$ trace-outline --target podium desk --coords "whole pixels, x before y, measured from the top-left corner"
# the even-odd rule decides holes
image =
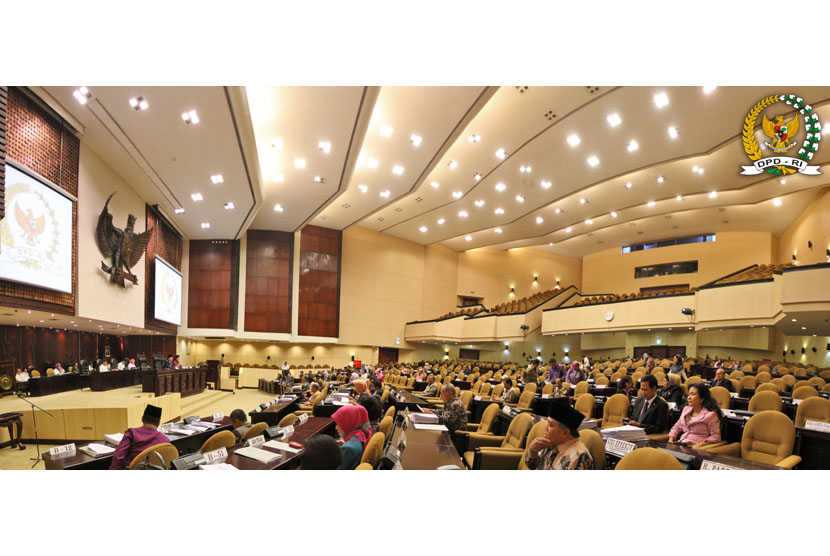
[[[65,374],[50,376],[43,375],[39,377],[31,377],[27,384],[29,395],[33,397],[42,396],[74,390],[89,386],[90,375],[86,374],[83,375],[75,373],[65,373]]]
[[[301,461],[303,452],[293,452],[280,450],[262,445],[258,448],[271,452],[281,454],[282,458],[268,464],[263,463],[256,460],[235,454],[236,449],[242,446],[235,447],[228,450],[229,454],[226,462],[240,470],[259,470],[290,469],[298,467]],[[295,441],[302,444],[305,440],[319,434],[335,435],[335,422],[329,418],[311,417],[302,425],[295,425],[294,432],[288,440],[274,439],[281,442]]]
[[[263,422],[267,423],[269,427],[277,425],[284,416],[298,410],[300,397],[295,395],[291,401],[275,404],[268,408],[258,412],[254,411],[249,412],[250,420],[252,424]]]
[[[139,369],[132,369],[119,371],[115,370],[103,373],[99,372],[93,372],[88,375],[88,385],[92,391],[107,391],[120,388],[129,387],[141,384],[141,376],[142,371]]]
[[[206,387],[207,367],[199,367],[195,368],[183,368],[143,371],[141,376],[142,392],[153,392],[157,397],[169,392],[179,392],[183,397],[202,392]]]

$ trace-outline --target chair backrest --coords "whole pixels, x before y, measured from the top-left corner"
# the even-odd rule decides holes
[[[772,379],[772,374],[767,371],[761,371],[756,374],[756,378],[759,384],[765,383],[771,381]]]
[[[830,422],[830,400],[818,396],[814,396],[805,399],[799,404],[796,412],[795,425],[798,427],[804,427],[807,420],[826,422]]]
[[[178,449],[170,443],[161,443],[150,447],[144,450],[137,455],[129,465],[129,469],[132,470],[136,469],[141,462],[145,461],[147,455],[156,450],[165,462],[165,469],[168,469],[172,460],[178,458]],[[150,462],[155,464],[157,460],[151,457]]]
[[[636,372],[632,375],[632,379],[635,384],[637,384],[642,377],[643,379],[644,373]],[[662,384],[663,383],[661,382],[665,380],[665,374],[661,377],[657,377],[656,373],[654,374],[658,381],[658,385]]]
[[[490,403],[485,409],[482,414],[479,426],[476,432],[484,434],[493,432],[493,427],[496,417],[499,413],[500,409],[498,403]]]
[[[486,396],[490,395],[490,393],[492,386],[491,384],[484,382],[486,383],[483,383],[479,392],[480,396]]]
[[[225,430],[215,434],[206,440],[203,444],[200,449],[201,452],[206,452],[216,450],[222,447],[230,448],[236,445],[236,438],[233,432]]]
[[[780,392],[784,391],[788,388],[787,387],[786,381],[779,377],[771,380],[770,383],[774,384],[778,387],[779,391]]]
[[[739,379],[744,377],[745,373],[744,372],[739,370],[736,370],[728,374],[729,378],[735,378]]]
[[[634,450],[630,452],[619,461],[615,468],[617,470],[683,470],[682,465],[671,455],[668,452],[654,448],[645,447]]]
[[[777,368],[777,372],[781,375],[791,375],[792,371],[787,367],[785,366],[781,366]]]
[[[693,377],[688,377],[688,379],[684,383],[688,386],[687,387],[697,383],[705,382],[703,378],[699,376],[691,376]]]
[[[535,391],[526,391],[521,394],[517,405],[517,409],[530,409],[533,401],[535,397]]]
[[[473,385],[470,391],[474,394],[478,394],[480,390],[483,383],[483,381],[479,380],[473,384]]]
[[[367,463],[361,463],[354,469],[357,470],[373,470],[373,466],[371,464]]]
[[[757,385],[757,380],[755,376],[748,375],[741,378],[740,382],[741,388],[754,389]]]
[[[765,364],[763,364],[758,367],[758,371],[759,373],[764,372],[769,372],[770,370],[769,366]]]
[[[607,386],[610,382],[608,378],[604,376],[599,376],[596,380],[596,385],[603,385]]]
[[[627,417],[630,404],[628,397],[623,394],[615,394],[609,397],[605,403],[601,425],[603,427],[622,426],[622,418]]]
[[[502,394],[504,390],[504,386],[501,382],[492,388],[491,393],[491,397],[500,397]]]
[[[623,374],[618,371],[611,374],[610,378],[610,382],[615,382],[622,378]]]
[[[579,432],[580,441],[588,448],[594,462],[594,470],[602,470],[605,462],[605,446],[600,434],[594,430],[590,429],[584,429]]]
[[[544,436],[547,425],[547,420],[543,420],[533,425],[527,435],[525,452],[519,463],[518,470],[529,470],[525,464],[525,459],[528,454],[528,447],[533,440],[539,437]]]
[[[797,377],[805,377],[807,376],[807,372],[806,368],[796,368],[793,374]]]
[[[780,389],[778,385],[770,381],[771,382],[766,382],[758,385],[755,391],[756,393],[766,391],[771,391],[776,393],[780,393]]]
[[[583,393],[578,396],[574,405],[574,409],[575,409],[584,415],[587,420],[592,418],[593,411],[595,404],[595,399],[593,395],[589,393]]]
[[[552,393],[554,388],[554,384],[552,383],[547,383],[543,388],[541,393],[544,395],[550,394]]]
[[[819,377],[814,377],[809,379],[809,382],[819,388],[823,387],[826,383],[826,382],[823,378]]]
[[[242,438],[242,441],[245,441],[251,438],[258,436],[263,433],[268,426],[268,424],[264,422],[260,422],[253,425],[245,432]]]
[[[581,394],[588,393],[590,386],[588,382],[583,380],[579,382],[575,385],[573,389],[573,393],[574,397],[579,397]]]
[[[294,425],[298,418],[294,413],[289,413],[280,420],[278,424],[279,427],[285,427]]]
[[[730,393],[726,388],[718,386],[719,387],[713,387],[710,389],[710,393],[717,403],[721,410],[726,409],[730,409],[731,403],[731,397]]]
[[[751,461],[774,465],[792,454],[795,437],[795,426],[789,417],[779,411],[772,411],[766,410],[758,413],[749,419],[744,428],[741,443],[741,457]]]
[[[369,463],[373,468],[376,467],[379,460],[382,454],[383,448],[385,441],[385,436],[383,432],[374,433],[366,445],[360,463]]]
[[[815,387],[806,385],[802,386],[799,386],[794,389],[792,393],[792,399],[805,399],[816,396],[819,396],[818,392]]]
[[[40,377],[41,375],[39,371],[35,370],[34,369],[31,373],[31,377]]]
[[[412,388],[415,382],[415,376],[411,376],[407,384],[407,387]]]
[[[748,409],[750,411],[758,412],[768,410],[781,411],[782,407],[782,400],[777,392],[763,391],[761,392],[756,392],[750,399]]]
[[[53,368],[47,368],[46,372],[47,376],[54,376],[55,372]]]
[[[471,401],[473,397],[473,392],[469,390],[461,391],[460,397],[460,401],[464,404],[463,405],[468,412]]]
[[[515,416],[510,425],[503,441],[500,447],[507,448],[522,449],[526,437],[532,425],[532,418],[530,413],[524,412]]]
[[[529,391],[535,394],[535,393],[537,389],[537,383],[533,382],[531,382],[524,385],[522,392],[525,393]]]

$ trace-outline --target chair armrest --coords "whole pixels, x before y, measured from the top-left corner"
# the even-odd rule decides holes
[[[695,449],[706,450],[710,450],[711,448],[715,448],[724,446],[728,443],[725,441],[716,442],[707,444],[703,442],[694,445],[691,447]]]
[[[740,457],[741,453],[741,446],[738,442],[730,444],[716,447],[712,448],[707,447],[706,451],[728,455],[736,457]]]
[[[517,407],[518,403],[504,403],[503,406],[505,406],[515,408]]]
[[[519,450],[504,448],[480,448],[475,451],[473,469],[494,470],[513,470],[517,469],[524,454],[524,450]]]
[[[669,438],[669,434],[668,433],[665,433],[661,434],[657,434],[647,435],[648,440],[662,441],[667,442]]]
[[[480,423],[469,423],[468,421],[467,427],[467,431],[469,431],[470,432],[477,432],[480,426]],[[466,431],[456,431],[456,433],[465,432],[467,432]]]
[[[774,465],[782,468],[791,469],[796,465],[802,461],[802,457],[795,455],[791,455]]]
[[[500,447],[506,436],[499,436],[487,435],[476,433],[469,433],[468,450],[471,451],[477,449],[475,448],[488,447],[493,448]]]

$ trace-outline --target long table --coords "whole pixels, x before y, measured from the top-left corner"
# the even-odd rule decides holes
[[[300,464],[303,452],[293,452],[281,450],[262,445],[258,448],[275,453],[282,454],[282,458],[268,464],[263,463],[256,460],[235,454],[237,446],[228,450],[229,454],[225,462],[241,470],[266,470],[295,468]],[[334,437],[335,431],[335,423],[331,418],[311,417],[304,423],[295,425],[294,432],[288,440],[276,439],[282,442],[296,441],[301,444],[309,438],[318,434],[327,434]]]
[[[262,411],[253,411],[249,412],[250,422],[254,424],[261,422],[267,423],[269,427],[277,425],[284,416],[297,410],[299,404],[300,396],[295,395],[291,401],[275,404]]]
[[[718,454],[674,443],[651,440],[633,442],[637,448],[648,447],[665,450],[673,455],[677,455],[681,462],[687,464],[689,469],[699,469],[704,461],[708,461],[741,469],[752,470],[783,470],[776,466],[753,462],[723,454]],[[622,459],[613,453],[606,453],[606,460],[612,469]],[[691,461],[685,462],[686,458]]]
[[[64,392],[89,386],[89,374],[84,375],[73,373],[60,374],[62,375],[33,377],[29,379],[27,384],[28,390],[30,396],[41,396]]]
[[[406,470],[432,470],[442,466],[455,465],[460,469],[464,469],[464,464],[455,447],[449,432],[444,431],[418,430],[414,428],[408,416],[405,416],[405,426],[398,425],[393,432],[391,442],[395,446],[400,445],[403,436],[406,441],[400,459],[400,466]]]

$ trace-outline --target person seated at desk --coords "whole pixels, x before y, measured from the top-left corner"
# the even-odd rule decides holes
[[[383,384],[381,380],[377,378],[373,378],[371,382],[370,388],[372,396],[376,398],[382,402],[383,388]]]
[[[425,409],[425,413],[433,413],[438,417],[439,423],[444,425],[451,433],[457,430],[467,430],[467,417],[466,410],[463,403],[456,396],[455,386],[451,383],[447,383],[442,386],[440,392],[440,398],[444,403],[444,408],[433,411]]]
[[[567,372],[565,376],[565,380],[573,386],[581,381],[586,379],[586,375],[580,368],[580,363],[577,361],[573,361],[570,368]]]
[[[377,397],[370,395],[363,399],[359,404],[367,410],[372,435],[378,431],[381,417],[383,417],[382,407],[380,402]]]
[[[237,443],[241,442],[244,435],[252,425],[247,422],[247,414],[241,409],[234,409],[229,416],[233,429],[232,433],[236,436]]]
[[[62,366],[60,363],[56,363],[53,369],[54,373],[54,375],[61,375],[66,373],[66,371]]]
[[[426,374],[423,368],[419,368],[415,376],[415,382],[424,382],[426,379]]]
[[[337,431],[341,437],[339,441],[342,461],[337,469],[353,470],[359,464],[364,450],[372,434],[367,411],[362,405],[349,405],[338,408],[331,417],[335,422]]]
[[[431,374],[427,376],[427,385],[422,394],[425,397],[437,397],[438,391],[438,385],[435,381],[435,375]]]
[[[163,365],[163,369],[169,369],[173,368],[173,356],[172,354],[168,354],[167,358]]]
[[[630,401],[634,394],[634,386],[632,377],[630,375],[626,375],[617,380],[617,393],[623,394],[627,396]],[[651,374],[646,376],[652,376]]]
[[[350,375],[349,381],[352,382],[353,382],[360,379],[360,376],[356,369],[355,371],[354,369],[353,369]]]
[[[367,398],[372,396],[368,391],[367,382],[363,379],[358,379],[353,381],[354,397],[355,401],[359,404],[363,402]]]
[[[742,368],[741,362],[737,360],[734,360],[731,366],[732,371],[733,370],[737,370]]]
[[[668,428],[669,407],[666,401],[658,396],[657,379],[652,375],[646,375],[639,380],[641,396],[636,399],[631,407],[631,420],[626,424],[644,428],[646,434],[657,434],[664,433]]]
[[[154,445],[171,442],[167,436],[157,430],[162,414],[162,408],[147,404],[142,419],[143,427],[130,428],[125,432],[113,455],[110,469],[126,469],[136,456],[144,450]]]
[[[127,365],[127,369],[130,370],[136,369],[138,368],[135,363],[135,359],[133,358],[131,358],[128,363]]]
[[[717,358],[715,362],[711,365],[715,368],[723,368],[724,364],[723,363],[723,359],[721,358]]]
[[[529,469],[556,470],[585,470],[594,468],[594,462],[589,450],[581,441],[578,433],[578,429],[584,418],[583,414],[568,406],[557,404],[551,404],[544,436],[538,437],[530,443],[525,463]]]
[[[116,370],[121,371],[126,370],[127,366],[126,361],[123,359],[118,362],[118,363],[116,367]]]
[[[554,397],[563,397],[567,396],[570,392],[571,388],[566,384],[568,383],[563,382],[561,378],[557,378],[555,382],[553,393]]]
[[[723,416],[717,402],[712,398],[708,387],[699,382],[689,387],[687,406],[683,408],[680,418],[672,428],[669,434],[669,442],[676,441],[689,444],[707,444],[720,442],[721,438],[720,428]]]
[[[110,370],[109,362],[107,361],[102,361],[99,367],[99,372],[109,372]]]
[[[666,401],[675,404],[675,407],[680,408],[683,404],[684,391],[681,385],[681,380],[680,375],[671,373],[667,377],[666,386],[660,390],[658,395]]]
[[[25,371],[18,368],[16,372],[15,378],[16,382],[24,384],[28,382],[30,378],[29,374],[27,370]]]
[[[316,394],[320,391],[320,385],[316,382],[312,382],[304,395],[304,401],[310,400]]]
[[[181,368],[181,364],[178,359],[179,359],[180,355],[176,354],[173,358],[172,365],[173,368]]]
[[[731,392],[733,391],[733,385],[731,381],[725,377],[725,370],[722,368],[718,368],[715,373],[715,377],[711,385],[713,387],[722,387],[726,389]]]
[[[342,462],[341,450],[334,438],[325,434],[320,434],[307,439],[303,444],[304,451],[301,464],[301,469],[308,470],[334,470],[338,469]]]
[[[513,383],[511,377],[505,377],[502,381],[504,388],[502,395],[499,400],[505,403],[518,403],[519,394],[513,389]]]

